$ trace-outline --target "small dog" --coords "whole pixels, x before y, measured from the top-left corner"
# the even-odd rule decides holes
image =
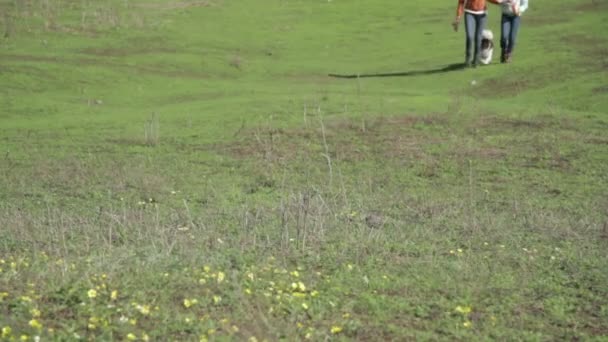
[[[488,29],[484,29],[482,32],[482,37],[480,57],[480,62],[485,65],[490,64],[492,59],[494,45],[493,40],[493,35],[492,31]]]

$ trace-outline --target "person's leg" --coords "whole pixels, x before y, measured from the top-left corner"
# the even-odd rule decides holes
[[[511,20],[511,26],[509,38],[508,51],[507,53],[507,57],[509,60],[514,50],[515,45],[520,24],[520,17],[518,16],[513,16]]]
[[[472,54],[474,40],[475,28],[475,20],[474,15],[465,12],[465,18],[464,16],[465,26],[466,41],[465,52],[465,63],[469,66],[472,62],[473,57]]]
[[[500,43],[501,49],[501,63],[505,63],[506,62],[506,58],[509,46],[508,47],[508,42],[511,32],[511,24],[508,16],[504,14],[503,14],[501,18],[501,39]]]
[[[476,20],[475,45],[474,65],[478,65],[480,63],[480,59],[482,39],[482,33],[485,28],[487,20],[487,15],[485,14],[481,14],[483,15],[476,15]]]

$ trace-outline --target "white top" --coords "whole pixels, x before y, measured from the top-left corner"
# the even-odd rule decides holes
[[[509,1],[504,1],[501,5],[503,15],[504,14],[514,16],[518,12],[520,16],[522,14],[527,10],[528,6],[528,0],[513,0]]]

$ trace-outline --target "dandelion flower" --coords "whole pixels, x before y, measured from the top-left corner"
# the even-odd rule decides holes
[[[249,295],[253,294],[252,293],[251,289],[247,288],[243,291],[247,294]]]
[[[29,336],[24,334],[20,336],[20,340],[23,341],[27,341],[29,340]]]
[[[129,333],[128,335],[127,333],[127,338],[129,341],[133,341],[137,340],[137,336],[135,334],[131,333]]]
[[[91,289],[87,292],[87,296],[92,299],[97,297],[97,291],[95,289]]]
[[[337,334],[341,332],[342,332],[343,328],[339,326],[332,326],[330,330],[331,333],[333,334]]]
[[[317,297],[319,294],[320,293],[316,290],[314,290],[310,293],[311,297]]]
[[[116,300],[118,297],[118,291],[116,290],[114,290],[112,291],[110,296],[111,300]]]
[[[469,321],[465,321],[463,324],[464,327],[466,328],[470,328],[472,327],[472,323]]]
[[[210,266],[206,265],[203,267],[203,269],[205,273],[209,273],[211,270]]]
[[[215,303],[216,305],[220,303],[222,299],[220,296],[214,295],[213,298],[214,305]]]
[[[309,308],[308,304],[306,303],[302,303],[302,306],[304,310],[308,310]]]
[[[295,270],[290,273],[293,277],[299,278],[298,277],[300,276],[298,271],[296,270]]]

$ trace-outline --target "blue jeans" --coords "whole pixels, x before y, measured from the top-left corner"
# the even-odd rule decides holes
[[[512,16],[503,14],[501,21],[501,47],[503,55],[510,55],[513,51],[515,46],[516,40],[520,25],[520,16]]]
[[[466,44],[466,57],[465,61],[467,64],[472,62],[476,64],[479,62],[479,57],[481,50],[482,32],[486,25],[487,19],[487,14],[472,14],[465,11],[465,22]],[[473,50],[474,45],[474,54],[472,54]]]

